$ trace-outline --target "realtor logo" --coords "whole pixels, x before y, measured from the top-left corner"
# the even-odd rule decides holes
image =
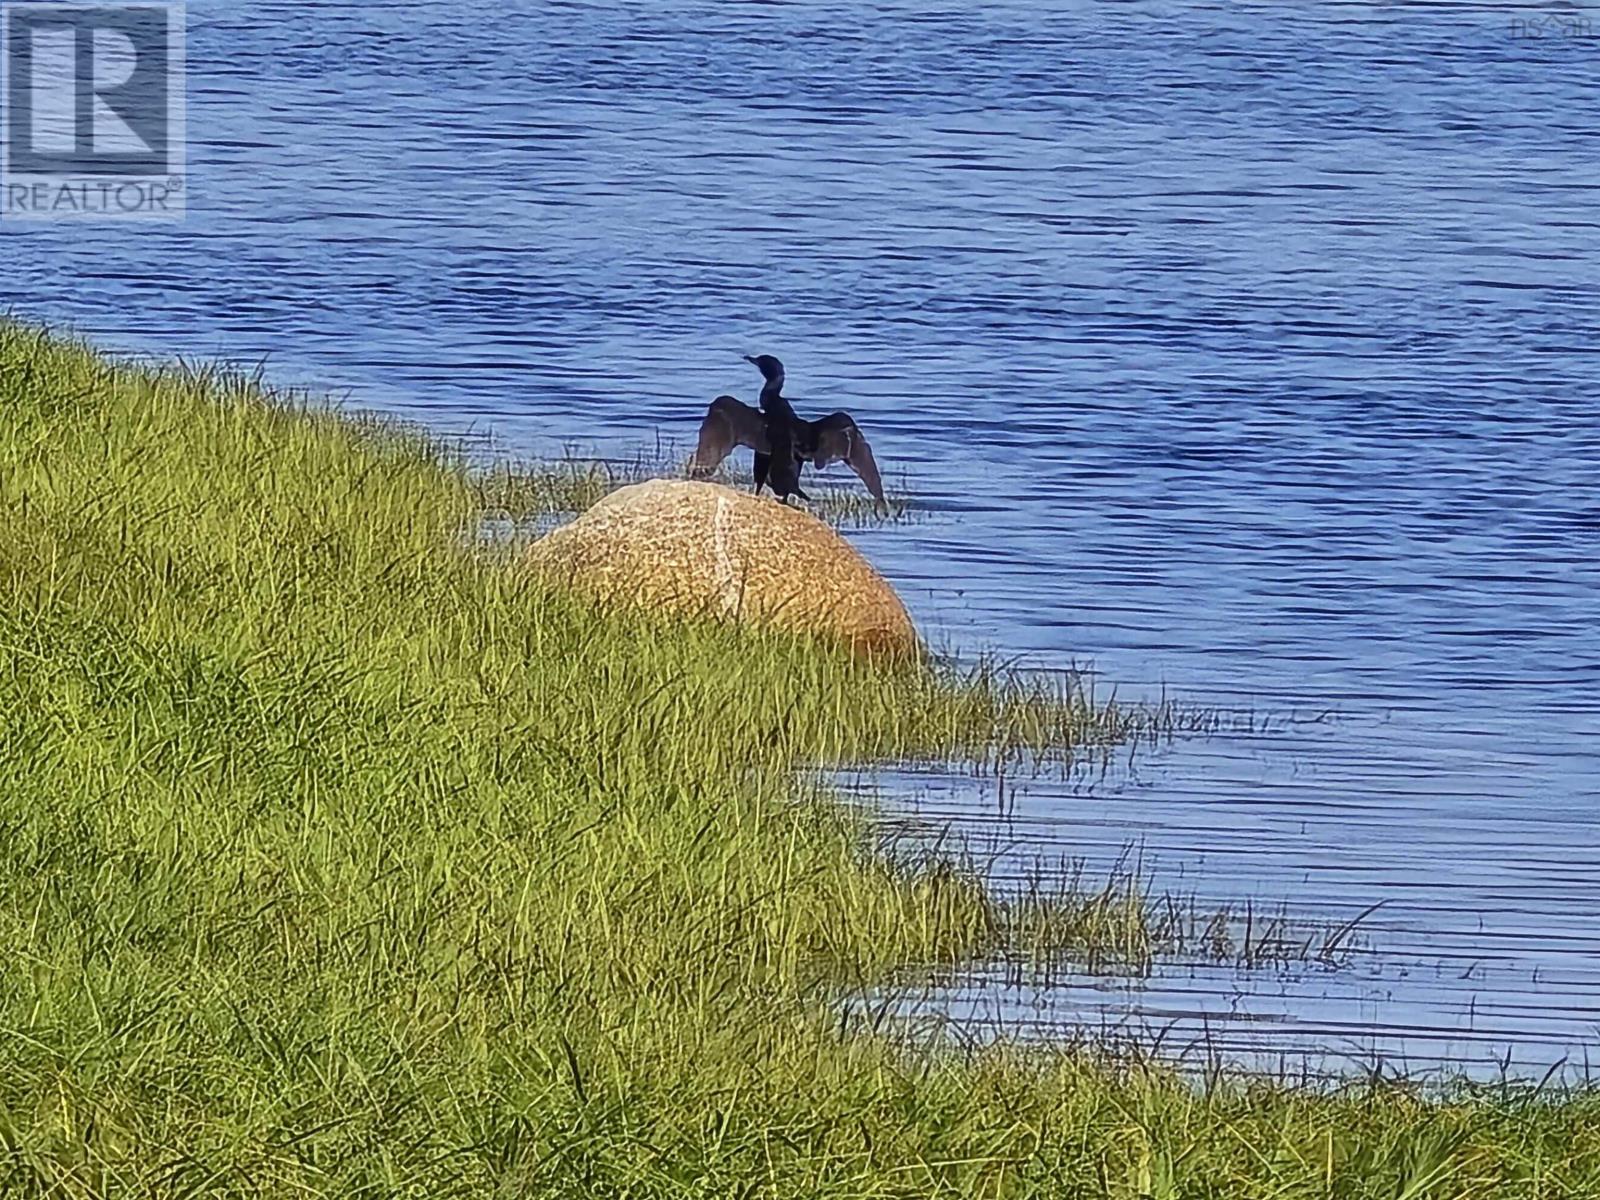
[[[179,3],[80,3],[16,2],[0,5],[0,218],[13,219],[181,217],[184,205],[184,10]]]

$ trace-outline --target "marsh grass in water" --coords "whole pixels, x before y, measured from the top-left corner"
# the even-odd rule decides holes
[[[872,855],[861,816],[796,789],[798,765],[964,754],[991,743],[1092,745],[1118,736],[1104,710],[937,667],[860,663],[830,649],[748,631],[605,612],[462,547],[458,533],[482,511],[480,486],[454,457],[412,433],[272,397],[223,371],[120,366],[73,342],[6,323],[0,337],[0,1080],[0,1194],[54,1196],[239,1195],[1418,1197],[1585,1196],[1600,1190],[1600,1107],[1593,1094],[1509,1088],[1429,1100],[1392,1085],[1323,1093],[1220,1079],[1200,1089],[1155,1064],[1120,1066],[1071,1048],[917,1046],[895,1032],[841,1026],[840,988],[888,980],[912,963],[960,963],[982,947],[984,888],[957,870],[894,870]]]
[[[979,962],[989,975],[1000,967],[1010,986],[1041,990],[1063,978],[1078,979],[1085,973],[1146,977],[1162,963],[1201,962],[1248,969],[1313,965],[1332,969],[1345,965],[1354,952],[1371,950],[1363,929],[1381,902],[1348,919],[1328,921],[1291,913],[1286,904],[1260,906],[1251,901],[1229,906],[1202,902],[1194,895],[1164,889],[1144,870],[1132,848],[1104,875],[1091,876],[1081,861],[1035,857],[1021,871],[997,869],[998,853],[976,851],[946,828],[933,837],[906,824],[877,829],[875,859],[905,879],[985,881],[976,901],[966,901],[974,922],[965,958],[949,970],[937,963],[915,964],[912,981],[959,985],[963,972]]]
[[[630,456],[614,459],[588,458],[571,449],[560,458],[528,461],[500,459],[471,476],[479,508],[487,519],[507,522],[520,533],[540,530],[542,518],[580,513],[616,489],[651,479],[687,479],[687,453],[664,441],[649,449],[639,449]],[[881,509],[853,475],[836,466],[828,477],[808,472],[803,483],[812,499],[803,507],[828,523],[847,529],[909,522],[919,515],[904,472],[891,471],[885,480],[886,507]],[[754,486],[751,473],[725,462],[709,479],[744,491]]]

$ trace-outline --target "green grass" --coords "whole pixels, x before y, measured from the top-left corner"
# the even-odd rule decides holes
[[[970,874],[938,863],[900,865],[873,853],[860,817],[796,784],[798,769],[887,758],[1056,757],[1117,741],[1148,720],[999,670],[860,663],[832,650],[710,625],[650,623],[547,590],[475,543],[482,482],[418,436],[271,398],[216,371],[119,367],[75,343],[0,324],[0,1122],[0,1194],[65,1196],[664,1196],[1569,1197],[1600,1195],[1600,1103],[1593,1094],[1499,1088],[1431,1100],[1394,1085],[1321,1093],[1225,1079],[1200,1088],[1159,1068],[1077,1051],[923,1045],[841,1015],[840,999],[924,964],[954,964],[995,947],[995,905]],[[1105,945],[1059,904],[1015,922],[1051,949]],[[1122,901],[1108,919],[1138,927],[1145,906]]]

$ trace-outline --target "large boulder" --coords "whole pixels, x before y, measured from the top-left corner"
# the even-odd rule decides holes
[[[677,613],[767,624],[788,630],[838,638],[867,653],[914,654],[920,645],[907,611],[893,589],[842,536],[810,514],[776,501],[708,482],[654,480],[618,489],[568,524],[549,533],[530,547],[530,561],[535,568],[614,600]]]

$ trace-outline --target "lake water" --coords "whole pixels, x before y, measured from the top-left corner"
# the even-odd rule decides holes
[[[757,391],[743,353],[778,353],[804,410],[849,407],[892,476],[907,468],[925,519],[855,534],[937,640],[961,650],[998,649],[1038,665],[1090,664],[1124,696],[1167,694],[1271,718],[1267,730],[1179,742],[1094,779],[1030,785],[998,826],[989,786],[942,775],[878,780],[891,805],[1009,840],[1016,854],[1067,855],[1103,867],[1136,844],[1161,885],[1334,919],[1388,901],[1366,924],[1374,949],[1341,972],[1173,966],[1143,982],[1075,980],[1042,992],[970,985],[928,998],[936,1008],[1006,1025],[1168,1027],[1230,1053],[1303,1053],[1536,1074],[1600,1048],[1600,358],[1600,16],[1558,29],[1542,8],[1423,5],[756,3],[272,3],[190,0],[189,217],[183,226],[0,226],[0,302],[26,317],[68,322],[112,348],[267,361],[269,374],[454,431],[491,432],[508,452],[628,455],[661,436],[687,444],[710,396]]]

